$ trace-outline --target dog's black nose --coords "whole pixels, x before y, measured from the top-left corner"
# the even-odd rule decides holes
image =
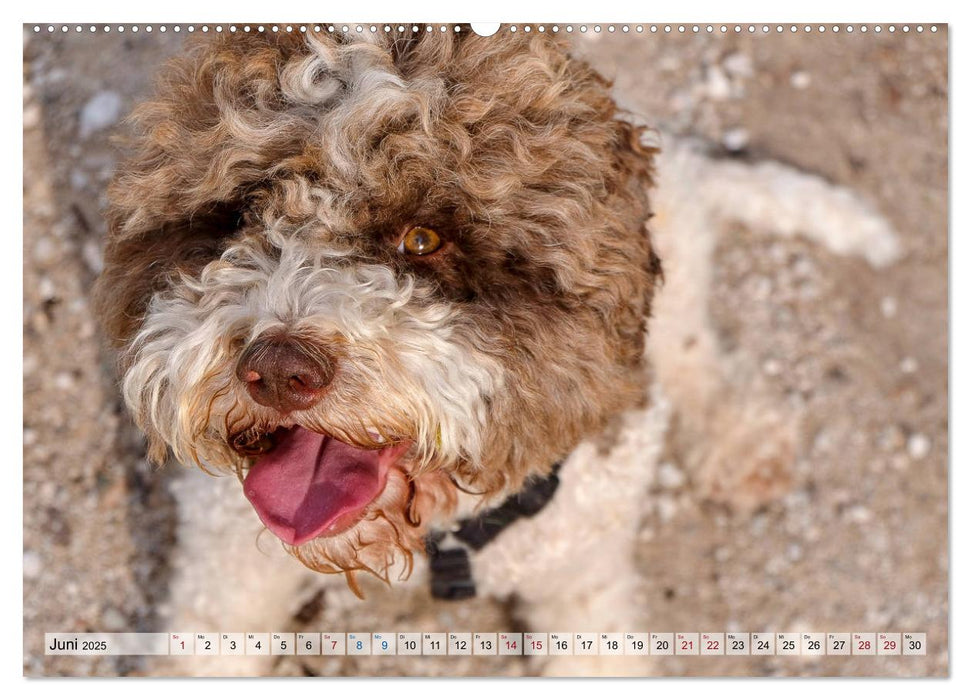
[[[279,333],[262,335],[252,342],[242,355],[237,365],[236,374],[238,379],[246,384],[248,392],[256,402],[284,413],[311,408],[318,402],[334,376],[335,362],[326,351],[295,340]]]

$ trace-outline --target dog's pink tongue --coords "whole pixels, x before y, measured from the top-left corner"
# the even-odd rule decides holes
[[[250,470],[244,481],[245,494],[268,529],[289,545],[299,545],[317,537],[344,514],[364,507],[376,497],[381,489],[378,451],[358,449],[330,437],[296,427],[284,435],[272,452],[260,458]]]

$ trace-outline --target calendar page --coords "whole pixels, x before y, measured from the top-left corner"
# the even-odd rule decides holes
[[[23,24],[23,672],[25,676],[580,676],[943,677],[949,673],[948,392],[949,31],[947,23],[588,22],[584,23],[240,22],[210,22]]]

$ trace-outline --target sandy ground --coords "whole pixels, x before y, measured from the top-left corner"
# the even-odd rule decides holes
[[[737,387],[756,386],[803,416],[797,456],[784,494],[743,510],[707,499],[680,470],[675,449],[649,495],[653,509],[643,524],[640,551],[652,631],[926,631],[927,657],[784,658],[667,658],[658,671],[670,675],[945,675],[948,669],[947,390],[947,174],[948,107],[947,32],[917,35],[606,35],[577,39],[577,48],[614,81],[619,103],[667,133],[705,138],[727,159],[781,161],[851,188],[892,222],[904,250],[900,261],[881,271],[798,238],[781,241],[740,228],[720,238],[708,308]],[[119,154],[108,138],[135,101],[149,93],[154,70],[181,45],[173,33],[35,36],[27,31],[24,52],[24,670],[27,675],[151,674],[141,659],[44,657],[41,648],[44,631],[149,631],[159,629],[176,541],[170,483],[178,470],[153,470],[117,396],[111,358],[102,349],[87,295],[100,268],[103,192]],[[496,629],[511,624],[502,601],[479,600],[458,608],[417,599],[408,620],[445,617],[465,629]],[[418,674],[442,669],[391,658],[365,668],[348,659],[312,670],[327,673]],[[378,601],[371,614],[392,629],[391,604]],[[490,674],[495,664],[472,663],[461,671]],[[300,664],[284,663],[279,673],[311,672]]]

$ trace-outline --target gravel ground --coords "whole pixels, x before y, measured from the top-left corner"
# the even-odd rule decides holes
[[[640,551],[653,630],[927,631],[927,657],[783,658],[669,658],[659,672],[674,675],[946,675],[948,671],[947,286],[948,102],[947,31],[917,35],[606,35],[577,39],[577,49],[611,77],[620,103],[667,133],[704,138],[728,158],[781,161],[853,189],[891,220],[904,250],[900,262],[880,270],[799,239],[775,240],[738,227],[716,249],[709,311],[737,386],[755,386],[804,416],[797,458],[786,494],[743,510],[710,501],[685,477],[673,452],[651,495],[653,511],[644,524]],[[159,629],[158,611],[164,607],[174,533],[171,470],[153,470],[117,396],[111,358],[102,349],[87,297],[100,267],[103,192],[119,153],[109,138],[132,104],[150,91],[152,74],[182,42],[174,33],[36,36],[27,30],[24,48],[24,672],[28,675],[120,675],[152,672],[136,659],[44,657],[40,651],[44,631],[146,631]],[[505,618],[500,602],[479,601],[459,614],[468,627],[497,628]],[[383,673],[420,673],[422,669],[388,658]],[[349,662],[331,671],[361,672]]]

